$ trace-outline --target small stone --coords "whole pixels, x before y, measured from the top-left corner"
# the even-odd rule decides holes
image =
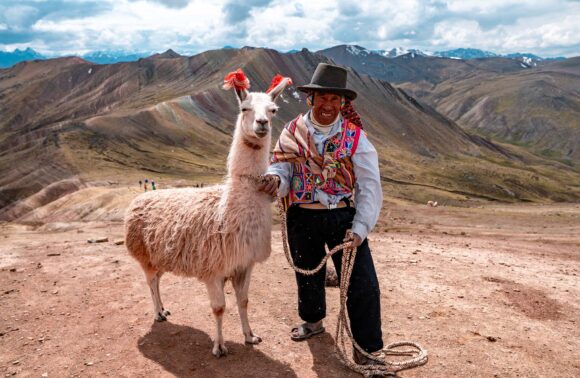
[[[337,287],[339,286],[339,282],[337,273],[333,265],[327,265],[326,273],[325,284],[328,287]]]
[[[56,256],[60,256],[62,254],[58,253],[51,253],[47,254],[47,256],[52,257]]]
[[[45,378],[48,377],[48,373],[46,372],[42,374],[41,377]]]
[[[491,342],[496,342],[497,340],[497,338],[492,336],[487,336],[487,340]]]
[[[115,243],[113,244],[118,245],[122,245],[126,242],[123,240],[117,240],[113,242]]]
[[[85,365],[87,366],[91,366],[95,363],[91,362],[85,362]]]
[[[89,243],[100,243],[107,242],[109,241],[108,237],[101,237],[103,238],[99,238],[89,239],[86,241]]]

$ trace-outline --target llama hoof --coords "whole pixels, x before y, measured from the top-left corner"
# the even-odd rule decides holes
[[[223,356],[226,356],[228,352],[226,347],[224,346],[226,345],[216,344],[215,344],[212,350],[212,354],[216,357],[219,358]]]
[[[171,315],[171,312],[169,310],[163,309],[162,314],[162,315],[167,316]]]
[[[245,338],[245,343],[251,345],[255,345],[261,343],[262,341],[261,337],[253,335],[250,336]]]
[[[167,320],[166,316],[162,313],[158,313],[156,317],[155,316],[155,321],[160,322],[162,322]]]

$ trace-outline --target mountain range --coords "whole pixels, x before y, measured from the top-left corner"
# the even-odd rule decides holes
[[[465,129],[496,140],[524,146],[540,156],[557,159],[567,164],[577,166],[580,161],[580,57],[563,60],[537,60],[524,56],[518,58],[492,57],[464,60],[443,58],[410,53],[393,58],[387,58],[378,54],[360,55],[362,47],[343,45],[317,52],[340,64],[352,67],[358,71],[389,82],[403,89],[414,97],[452,119]]]
[[[487,51],[470,48],[462,48],[444,51],[439,51],[432,53],[422,51],[418,49],[407,49],[400,47],[394,48],[390,50],[368,50],[359,46],[351,45],[353,50],[358,50],[365,51],[369,54],[377,54],[388,58],[392,58],[411,53],[426,56],[435,56],[456,59],[473,59],[493,57],[502,57],[520,59],[525,58],[530,61],[555,60],[561,60],[565,57],[543,58],[531,53],[513,53],[502,55]],[[77,56],[94,63],[103,64],[110,64],[124,62],[136,61],[154,54],[150,52],[110,51],[95,51],[75,56]],[[44,59],[55,58],[55,56],[48,57],[37,52],[31,48],[27,48],[24,50],[17,49],[12,52],[4,52],[0,51],[0,68],[6,68],[23,61],[29,61],[39,59]],[[235,47],[229,46],[224,46],[224,49],[232,49]],[[300,50],[291,50],[286,53],[295,53]]]
[[[253,90],[265,90],[276,73],[292,77],[295,83],[307,83],[318,62],[333,62],[325,55],[304,50],[289,54],[261,48],[216,49],[188,57],[169,51],[136,61],[105,65],[94,64],[78,57],[71,57],[21,63],[9,69],[0,70],[0,172],[0,218],[10,219],[17,202],[59,181],[79,177],[85,181],[117,181],[132,183],[143,177],[154,176],[163,181],[181,179],[190,182],[207,182],[218,180],[225,171],[225,161],[238,109],[234,94],[220,89],[225,73],[242,68],[251,80]],[[572,201],[580,199],[580,174],[577,168],[531,154],[521,147],[498,143],[468,132],[424,102],[419,102],[407,92],[375,77],[351,68],[348,85],[358,92],[357,108],[365,122],[365,129],[379,152],[382,180],[389,195],[421,201],[436,197],[454,204],[471,199],[514,201]],[[304,97],[291,87],[280,97],[280,109],[274,125],[274,137],[279,133],[283,124],[306,109]]]
[[[90,62],[101,64],[110,64],[122,62],[137,61],[137,60],[151,55],[153,53],[145,52],[110,51],[95,51],[78,56]],[[30,47],[24,50],[17,49],[12,52],[4,52],[0,51],[0,68],[7,68],[21,62],[36,60],[44,60],[54,58],[40,54]]]
[[[27,48],[24,50],[16,49],[12,52],[8,52],[0,51],[0,68],[6,68],[14,65],[21,62],[25,61],[29,61],[37,59],[46,59],[45,57],[37,52],[31,48]]]

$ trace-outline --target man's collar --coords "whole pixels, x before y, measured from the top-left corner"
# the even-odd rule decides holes
[[[331,129],[330,133],[325,137],[329,138],[342,131],[342,128],[343,118],[341,114],[336,121],[331,125],[330,124]],[[312,135],[317,131],[314,127],[310,119],[310,115],[311,111],[310,109],[305,115],[304,113],[303,119],[311,135]]]

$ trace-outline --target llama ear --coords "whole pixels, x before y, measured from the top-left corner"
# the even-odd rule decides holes
[[[247,88],[250,88],[250,84],[249,80],[245,75],[241,69],[237,69],[236,71],[228,73],[224,78],[223,89],[228,90],[233,88],[235,91],[238,99],[240,103],[244,101],[248,94]]]
[[[235,91],[235,92],[240,104],[245,100],[248,95],[248,91],[245,89],[236,88]]]
[[[280,82],[272,88],[267,91],[267,92],[270,96],[273,102],[277,99],[277,98],[283,91],[287,86],[292,84],[292,80],[287,77],[283,77],[285,78],[281,78]]]

